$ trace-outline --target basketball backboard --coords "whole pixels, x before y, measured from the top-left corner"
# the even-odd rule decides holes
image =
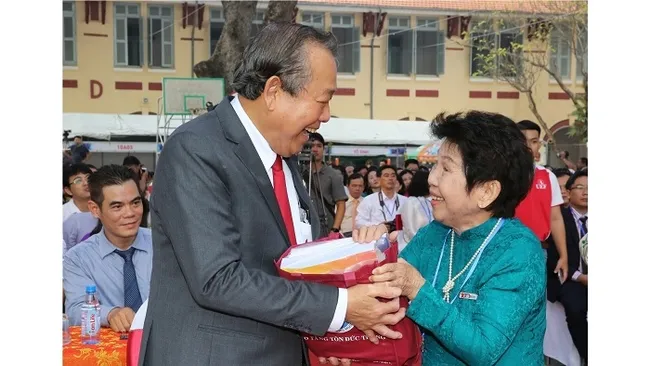
[[[162,88],[163,94],[163,113],[166,115],[188,115],[197,114],[197,110],[205,110],[207,101],[217,105],[225,97],[225,84],[223,78],[163,78]]]

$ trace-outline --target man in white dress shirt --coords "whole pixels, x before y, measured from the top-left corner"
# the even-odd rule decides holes
[[[249,43],[234,74],[232,87],[238,96],[225,98],[213,110],[179,127],[165,143],[156,171],[156,188],[153,193],[151,209],[154,257],[150,293],[140,355],[140,365],[300,365],[306,362],[301,332],[317,335],[340,330],[346,321],[360,329],[376,342],[376,333],[393,338],[401,336],[386,326],[402,319],[405,313],[396,300],[401,291],[374,284],[355,286],[347,289],[301,281],[289,281],[279,277],[274,263],[290,245],[297,245],[318,236],[318,218],[298,172],[296,154],[301,151],[310,134],[330,118],[329,102],[336,90],[336,40],[333,35],[301,24],[270,23]],[[386,304],[376,297],[394,299]]]
[[[389,223],[393,222],[401,204],[405,203],[406,197],[401,195],[396,192],[397,182],[397,177],[396,168],[390,165],[384,165],[376,172],[380,182],[380,191],[366,196],[358,207],[355,223],[355,228],[375,225]]]

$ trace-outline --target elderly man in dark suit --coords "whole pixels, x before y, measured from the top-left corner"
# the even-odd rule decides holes
[[[308,363],[299,331],[319,335],[340,329],[345,321],[361,329],[374,341],[378,334],[392,338],[401,336],[387,327],[403,318],[405,312],[396,301],[401,291],[373,284],[343,289],[319,284],[285,280],[277,276],[274,261],[289,247],[318,237],[318,217],[299,176],[295,154],[301,150],[310,134],[330,118],[329,103],[336,89],[336,41],[333,35],[299,24],[272,23],[262,30],[246,48],[232,85],[238,95],[224,99],[214,110],[178,128],[167,141],[159,161],[151,208],[154,253],[151,286],[140,357],[140,365],[235,365],[294,366]],[[375,228],[361,234],[360,240],[375,238],[381,229]],[[377,297],[394,300],[382,303]]]

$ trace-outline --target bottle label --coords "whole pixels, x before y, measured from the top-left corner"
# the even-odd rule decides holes
[[[99,311],[95,309],[89,309],[82,312],[82,321],[81,328],[82,326],[81,332],[82,336],[94,336],[98,335],[99,331],[101,325],[99,317]]]

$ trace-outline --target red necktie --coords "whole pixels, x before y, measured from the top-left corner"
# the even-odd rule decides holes
[[[287,232],[292,246],[297,246],[295,231],[292,219],[291,210],[288,197],[285,176],[283,171],[282,158],[278,155],[272,167],[273,177],[273,185],[274,191]]]

